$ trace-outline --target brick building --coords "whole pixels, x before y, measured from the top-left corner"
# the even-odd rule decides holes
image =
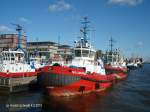
[[[13,49],[17,48],[18,42],[18,34],[0,34],[0,52],[3,50],[9,49]],[[27,46],[27,41],[26,36],[22,35],[21,39],[20,40],[21,44],[20,42],[22,48],[24,48],[24,50]]]

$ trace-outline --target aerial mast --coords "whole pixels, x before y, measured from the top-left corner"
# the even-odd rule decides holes
[[[113,49],[114,43],[115,42],[113,38],[111,37],[109,41],[110,43],[110,53],[112,54],[113,53]]]
[[[39,40],[37,36],[36,40],[37,44],[36,43],[35,55],[35,56],[39,56],[39,51],[38,44]]]
[[[89,19],[86,17],[84,17],[84,21],[80,23],[82,23],[83,24],[83,28],[80,30],[83,34],[83,38],[81,38],[82,46],[84,46],[85,48],[87,41],[88,43],[87,39],[88,37],[87,32],[89,31],[88,28],[88,24],[91,22],[87,20]]]
[[[109,41],[110,43],[110,49],[111,61],[112,63],[114,61],[114,57],[113,48],[115,40],[111,37]]]

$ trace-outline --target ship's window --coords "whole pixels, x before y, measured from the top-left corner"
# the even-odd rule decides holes
[[[75,56],[77,57],[81,57],[81,50],[75,50]]]
[[[15,60],[14,54],[12,52],[11,55],[11,60]]]
[[[11,60],[15,60],[15,58],[13,57],[11,57]]]
[[[109,62],[111,62],[113,59],[114,58],[110,55],[108,55],[107,60]]]
[[[5,53],[5,60],[7,60],[8,55]]]
[[[7,55],[7,60],[11,59],[10,58],[10,54],[9,53],[5,54]]]
[[[14,57],[14,55],[15,54],[11,53],[11,57]]]
[[[84,57],[88,57],[89,53],[89,50],[83,50],[82,53],[83,58]]]

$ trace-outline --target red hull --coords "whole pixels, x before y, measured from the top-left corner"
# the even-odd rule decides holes
[[[97,83],[99,87],[100,88],[96,88],[96,83],[91,81],[83,80],[81,80],[77,82],[64,87],[53,87],[55,88],[51,87],[47,87],[47,93],[51,96],[68,96],[79,95],[86,94],[94,92],[98,92],[103,91],[107,89],[112,86],[112,82],[102,83]]]
[[[106,71],[109,70],[121,72],[127,72],[127,68],[125,68],[113,67],[109,65],[105,64],[105,67]]]
[[[74,77],[78,77],[82,78],[70,84],[58,86],[53,85],[43,85],[46,86],[46,90],[49,95],[56,96],[66,96],[77,95],[89,93],[98,91],[102,91],[112,86],[112,84],[116,82],[118,80],[122,80],[127,77],[127,75],[122,73],[118,74],[101,75],[96,73],[88,74],[85,73],[84,69],[71,68],[62,66],[47,66],[39,70],[40,75],[37,76],[40,76],[46,79],[46,81],[54,81],[57,79],[53,79],[53,77],[49,77],[47,76],[54,75],[58,75],[56,76],[58,81],[59,80],[61,80],[58,77],[65,76],[65,78],[72,76]],[[39,82],[41,80],[43,80],[39,78]],[[44,83],[45,84],[47,82],[43,81]]]
[[[24,72],[16,73],[12,73],[6,72],[8,73],[0,72],[0,77],[7,78],[13,78],[26,77],[30,77],[38,75],[37,74],[37,72]]]

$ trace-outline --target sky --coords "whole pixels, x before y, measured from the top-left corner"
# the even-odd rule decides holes
[[[60,44],[67,44],[73,46],[74,40],[81,36],[80,29],[82,25],[81,24],[83,17],[87,16],[90,22],[90,27],[91,31],[89,33],[89,38],[91,42],[96,49],[100,49],[104,51],[108,50],[110,48],[109,41],[111,37],[115,40],[114,44],[114,48],[118,48],[122,51],[124,55],[129,57],[132,56],[141,56],[145,58],[150,60],[150,43],[149,45],[150,39],[150,0],[0,0],[0,34],[9,33],[16,33],[15,28],[11,23],[19,24],[23,26],[23,30],[27,36],[27,41],[43,41],[49,41],[58,42],[58,38],[60,38]]]

